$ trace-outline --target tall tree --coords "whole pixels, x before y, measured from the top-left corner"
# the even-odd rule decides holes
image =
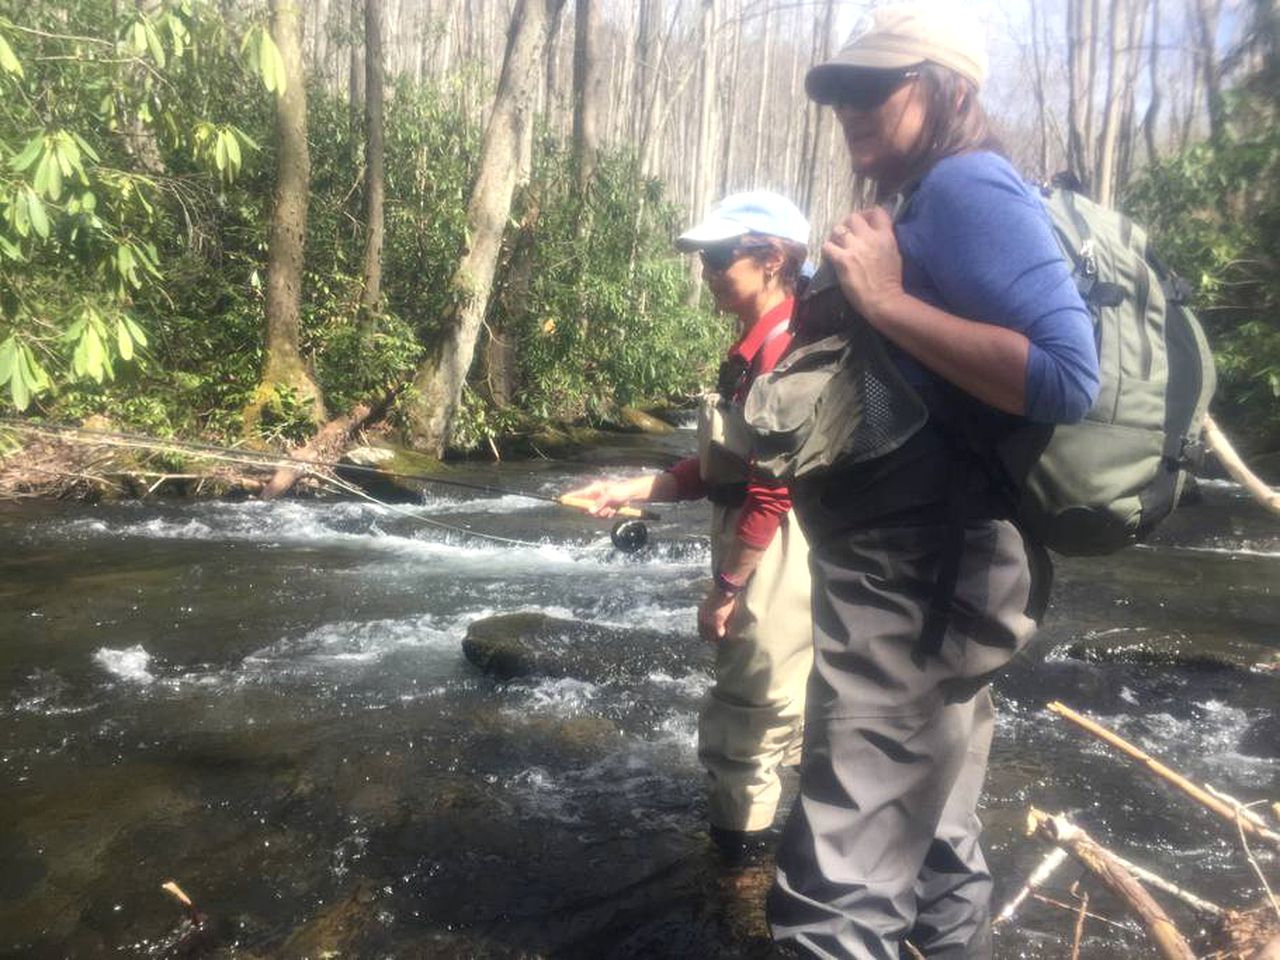
[[[601,25],[600,0],[575,0],[573,94],[573,143],[579,196],[584,196],[593,174],[601,136],[600,118],[605,80],[600,55]]]
[[[419,448],[438,454],[442,452],[474,357],[477,336],[488,304],[505,225],[509,219],[517,179],[523,131],[531,116],[550,25],[563,0],[517,0],[513,11],[501,76],[483,140],[477,177],[470,196],[467,214],[469,244],[450,282],[456,301],[445,321],[441,344],[420,364],[414,380],[415,394],[406,411],[411,437]]]
[[[282,387],[293,389],[299,398],[311,401],[310,417],[318,424],[326,418],[321,392],[302,357],[300,346],[300,296],[310,188],[310,160],[307,143],[307,116],[298,6],[294,0],[270,0],[271,34],[284,65],[283,89],[276,92],[277,166],[270,231],[266,288],[266,362],[257,402],[246,412],[246,424],[252,424],[270,395]]]
[[[385,189],[384,166],[385,160],[383,118],[384,83],[383,28],[383,0],[365,0],[365,116],[366,120],[365,153],[365,241],[362,298],[362,325],[367,332],[375,328],[377,315],[381,308],[382,255],[384,237],[384,197]]]

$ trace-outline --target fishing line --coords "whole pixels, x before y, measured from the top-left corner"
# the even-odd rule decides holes
[[[426,524],[459,534],[511,545],[538,547],[542,544],[480,532],[430,519],[393,506],[346,482],[319,472],[316,468],[398,478],[498,495],[519,497],[579,509],[589,507],[585,501],[572,500],[431,475],[402,473],[365,465],[323,460],[305,460],[263,451],[254,451],[192,441],[157,439],[140,434],[117,431],[106,431],[62,424],[35,424],[9,418],[0,418],[0,426],[33,434],[59,438],[70,437],[124,448],[181,454],[257,467],[294,468],[368,501]],[[640,520],[659,520],[658,516],[650,511],[624,506],[616,512],[623,518],[613,525],[610,536],[615,547],[625,553],[637,552],[648,543],[648,529]]]

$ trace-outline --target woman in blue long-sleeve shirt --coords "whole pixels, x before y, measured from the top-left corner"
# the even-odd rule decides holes
[[[884,340],[892,366],[927,409],[927,420],[898,417],[893,397],[867,397],[860,429],[890,453],[793,485],[794,506],[811,544],[815,661],[809,684],[801,790],[781,839],[769,916],[775,939],[806,955],[897,960],[907,940],[927,957],[990,958],[990,879],[978,842],[977,807],[994,723],[988,682],[1032,636],[1047,594],[1048,558],[1010,522],[1011,506],[983,448],[1016,422],[1071,422],[1084,416],[1098,393],[1098,367],[1092,325],[1034,190],[1024,185],[994,144],[976,95],[986,70],[982,38],[961,4],[901,4],[873,10],[836,58],[809,71],[809,96],[836,109],[855,172],[875,180],[882,202],[899,199],[896,221],[882,206],[851,214],[835,229],[822,249],[826,263],[797,312],[797,323],[828,329],[851,309]]]

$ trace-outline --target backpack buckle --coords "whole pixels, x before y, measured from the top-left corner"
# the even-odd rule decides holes
[[[1092,279],[1097,277],[1098,271],[1094,240],[1090,238],[1085,240],[1081,247],[1080,254],[1080,269],[1083,276]]]
[[[1206,443],[1199,439],[1193,440],[1183,438],[1177,461],[1179,465],[1197,470],[1202,468],[1209,449]]]

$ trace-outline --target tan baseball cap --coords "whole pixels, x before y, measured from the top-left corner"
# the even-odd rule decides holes
[[[860,71],[901,69],[929,62],[951,70],[981,87],[985,79],[988,65],[983,27],[971,10],[966,12],[965,4],[952,0],[948,2],[910,2],[881,7],[868,12],[855,26],[847,42],[834,58],[812,68],[806,76],[806,91],[811,99],[824,104],[838,102],[840,90],[856,83]]]

